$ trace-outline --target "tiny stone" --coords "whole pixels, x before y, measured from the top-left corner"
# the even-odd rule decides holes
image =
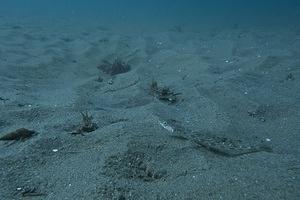
[[[110,79],[108,82],[108,84],[112,85],[113,83],[113,79]]]

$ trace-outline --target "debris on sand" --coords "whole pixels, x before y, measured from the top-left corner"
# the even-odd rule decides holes
[[[82,123],[78,129],[71,133],[71,134],[75,135],[79,134],[83,135],[83,133],[87,133],[95,131],[98,127],[96,123],[93,122],[93,117],[90,115],[89,115],[87,111],[85,112],[81,112],[82,118]]]
[[[272,109],[271,105],[260,105],[254,110],[249,110],[247,111],[248,115],[249,116],[253,118],[255,118],[262,122],[265,122],[266,121],[266,117],[270,115],[268,112]]]
[[[172,92],[170,88],[166,87],[159,87],[157,81],[152,81],[152,83],[150,85],[150,94],[155,97],[161,101],[170,103],[171,104],[177,103],[178,101],[178,95],[182,94],[180,93],[176,93]]]
[[[118,58],[116,58],[111,64],[109,61],[105,60],[102,61],[102,65],[101,63],[97,68],[104,72],[104,73],[108,74],[112,76],[119,74],[125,73],[129,72],[131,68],[129,64],[125,62]]]
[[[290,73],[286,76],[286,80],[289,81],[294,81],[295,79],[294,75],[291,73]]]
[[[4,98],[0,96],[0,101],[4,101],[5,102],[9,100],[8,98]]]
[[[163,122],[159,121],[160,126],[161,126],[168,131],[173,133],[174,132],[174,128],[172,126],[168,125],[168,123],[164,121]]]
[[[36,188],[27,188],[23,190],[21,194],[22,194],[22,197],[33,197],[46,196],[46,194],[38,192]]]
[[[103,78],[100,76],[98,76],[96,80],[96,81],[101,83],[102,81],[103,83]]]
[[[9,141],[14,141],[25,140],[30,138],[36,134],[36,132],[32,130],[30,130],[23,128],[19,128],[21,129],[18,129],[12,132],[8,133],[1,137],[0,136],[0,140]]]

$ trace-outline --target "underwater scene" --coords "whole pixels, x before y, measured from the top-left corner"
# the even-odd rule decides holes
[[[295,200],[300,199],[300,0],[292,0],[123,0],[0,0],[0,200]]]

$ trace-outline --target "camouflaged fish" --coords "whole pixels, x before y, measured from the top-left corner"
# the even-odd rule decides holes
[[[161,126],[168,130],[172,130],[170,136],[177,139],[190,141],[193,144],[197,146],[205,149],[213,153],[221,156],[230,157],[234,157],[243,155],[248,154],[260,152],[272,152],[271,147],[264,141],[247,141],[246,139],[242,139],[236,138],[234,139],[222,134],[215,134],[205,131],[194,132],[190,131],[182,126],[178,121],[174,120],[167,120],[162,123],[160,122]]]

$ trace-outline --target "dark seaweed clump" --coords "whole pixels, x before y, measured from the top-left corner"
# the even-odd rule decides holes
[[[89,115],[87,111],[85,112],[81,112],[82,118],[82,122],[79,128],[73,132],[70,133],[74,135],[80,134],[83,135],[83,133],[87,133],[95,131],[97,128],[98,130],[98,128],[97,124],[93,122],[93,116]]]
[[[12,132],[8,133],[1,137],[0,136],[0,140],[13,141],[13,140],[15,141],[19,141],[19,140],[23,141],[32,137],[36,134],[36,132],[32,130],[30,130],[23,128],[19,128],[21,129],[18,129]]]
[[[161,101],[166,102],[172,104],[177,103],[179,99],[178,100],[178,95],[180,95],[180,93],[176,93],[172,91],[171,90],[170,88],[166,87],[159,87],[157,81],[152,81],[152,83],[150,85],[150,94],[155,97]]]

